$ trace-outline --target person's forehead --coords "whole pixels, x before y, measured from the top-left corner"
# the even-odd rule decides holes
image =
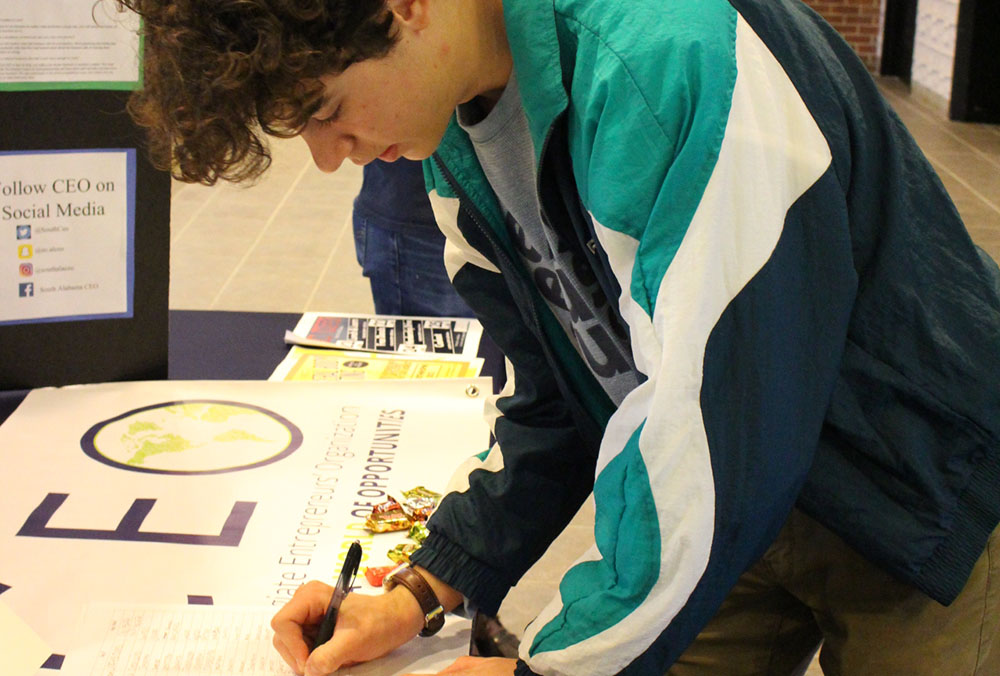
[[[352,98],[358,96],[382,95],[387,89],[399,86],[400,78],[414,78],[414,73],[403,64],[382,58],[372,58],[353,62],[342,70],[325,74],[318,78],[323,90],[317,98],[317,109],[325,109],[337,104],[342,98]]]

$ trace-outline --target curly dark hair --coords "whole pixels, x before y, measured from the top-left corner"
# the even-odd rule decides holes
[[[144,55],[144,88],[131,95],[128,108],[136,123],[147,128],[152,163],[184,181],[211,185],[220,179],[236,182],[259,177],[272,161],[264,134],[286,138],[298,134],[321,104],[322,87],[318,77],[342,71],[353,63],[386,55],[396,42],[393,19],[385,0],[116,0],[119,5],[133,10],[143,17]]]

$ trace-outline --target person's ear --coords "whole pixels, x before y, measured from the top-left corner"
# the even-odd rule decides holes
[[[387,0],[387,4],[389,9],[394,15],[396,21],[402,26],[406,26],[414,30],[420,30],[426,27],[429,22],[429,14],[428,7],[430,0]]]

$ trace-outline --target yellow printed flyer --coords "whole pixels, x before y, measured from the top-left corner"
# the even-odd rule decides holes
[[[424,379],[477,377],[481,371],[484,361],[480,358],[458,358],[450,356],[427,355],[419,357],[386,353],[361,352],[293,346],[286,357],[270,377],[270,381],[355,381],[401,379]]]

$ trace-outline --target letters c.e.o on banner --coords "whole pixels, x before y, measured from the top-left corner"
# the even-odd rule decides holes
[[[290,455],[301,446],[304,436],[298,427],[277,413],[251,404],[218,400],[181,400],[161,403],[131,410],[92,426],[81,438],[81,447],[85,454],[101,463],[123,470],[148,473],[180,475],[209,475],[252,469],[276,462]]]

